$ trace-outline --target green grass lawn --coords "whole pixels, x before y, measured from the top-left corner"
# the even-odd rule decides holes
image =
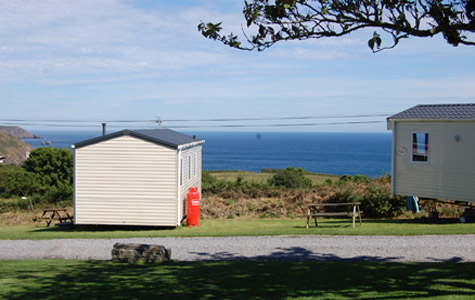
[[[424,299],[475,299],[475,263],[377,263],[355,262],[282,262],[230,261],[208,262],[170,262],[153,265],[138,265],[114,263],[107,261],[36,260],[22,261],[0,261],[0,299],[175,299],[407,299],[411,298]]]
[[[220,180],[235,181],[241,175],[243,176],[245,181],[253,182],[257,182],[264,183],[276,173],[260,173],[249,171],[207,171],[211,174],[217,179]],[[337,180],[341,177],[337,175],[314,173],[304,175],[311,180],[314,185],[324,183],[328,179],[333,180]]]
[[[28,225],[13,225],[0,227],[0,240],[13,239],[33,239],[92,238],[121,238],[144,237],[161,237],[222,236],[249,236],[272,235],[389,235],[468,234],[475,234],[475,224],[447,223],[432,223],[415,220],[373,220],[363,219],[362,227],[357,223],[356,228],[352,228],[352,220],[348,219],[320,219],[318,228],[312,223],[310,228],[306,230],[306,219],[269,219],[247,220],[213,220],[201,221],[200,227],[181,227],[170,229],[143,227],[114,227],[102,226],[52,227]]]

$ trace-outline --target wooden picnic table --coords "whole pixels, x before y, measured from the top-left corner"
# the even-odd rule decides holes
[[[45,220],[48,228],[52,222],[56,219],[60,221],[58,222],[63,222],[68,221],[73,222],[73,217],[69,215],[67,209],[44,209],[42,216],[38,219],[41,220]]]
[[[310,218],[314,219],[316,227],[318,228],[317,217],[340,216],[351,216],[353,219],[353,229],[355,226],[355,220],[358,215],[360,224],[362,226],[361,215],[360,206],[360,202],[350,202],[348,203],[325,203],[311,204],[308,206],[307,221],[307,230],[309,227],[309,222]],[[352,207],[352,211],[323,212],[321,209],[327,207],[341,207],[339,206],[346,207]]]

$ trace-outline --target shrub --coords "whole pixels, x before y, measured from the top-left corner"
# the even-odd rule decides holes
[[[58,201],[71,200],[73,196],[73,187],[72,183],[73,177],[73,157],[71,151],[64,148],[60,149],[54,148],[42,147],[32,151],[22,167],[6,166],[1,166],[0,171],[0,196],[9,198],[13,198],[21,196],[28,196],[34,198],[36,203],[46,200],[50,203],[57,203]]]
[[[361,209],[363,210],[366,217],[394,217],[404,212],[405,208],[405,201],[404,197],[399,196],[391,197],[390,193],[384,190],[379,186],[374,185],[369,187],[367,195],[362,199],[361,204]]]
[[[247,186],[247,182],[244,180],[244,176],[243,174],[239,174],[237,178],[236,179],[235,185],[240,186],[238,187],[243,187]]]
[[[23,167],[26,171],[37,174],[41,179],[41,184],[49,186],[58,186],[60,182],[64,184],[72,184],[73,176],[73,157],[72,152],[64,148],[58,149],[59,148],[41,147],[32,151],[31,152],[27,160],[23,163]]]
[[[39,191],[41,185],[39,177],[35,174],[26,171],[20,167],[12,166],[3,166],[0,169],[0,196],[8,198],[27,196],[32,195]]]
[[[361,202],[361,210],[364,211],[364,217],[377,218],[394,217],[399,215],[405,211],[405,201],[404,197],[391,197],[390,192],[390,178],[386,176],[374,179],[368,179],[363,175],[352,177],[344,174],[340,180],[338,186],[332,186],[333,192],[326,198],[325,202],[335,203],[350,202]]]
[[[277,187],[281,187],[289,189],[304,188],[313,186],[311,180],[305,177],[305,173],[301,168],[297,169],[290,167],[285,168],[287,169],[280,170],[268,180],[269,185]]]
[[[219,194],[223,192],[224,191],[232,191],[233,189],[233,184],[230,182],[223,180],[217,180],[211,173],[207,171],[203,171],[202,174],[202,193],[205,194]]]
[[[354,181],[352,182],[363,183],[367,182],[369,181],[367,177],[363,175],[358,174],[354,176],[352,180]]]
[[[13,172],[17,172],[21,170],[22,170],[21,167],[9,165],[0,165],[0,197],[10,197],[9,191],[10,189],[9,184],[10,186],[10,177]]]
[[[49,187],[46,191],[44,198],[50,203],[57,203],[61,201],[67,200],[71,200],[73,197],[73,189],[72,185],[67,184],[59,182],[57,186],[49,186]]]
[[[203,192],[208,191],[212,188],[215,183],[216,185],[217,180],[210,172],[206,171],[202,171],[202,190]]]
[[[340,183],[341,182],[345,182],[352,181],[352,176],[350,175],[345,175],[347,174],[343,175],[339,178]]]
[[[369,182],[369,180],[366,176],[359,174],[358,174],[353,177],[350,175],[345,175],[347,174],[343,175],[339,178],[340,183],[341,182],[349,182],[364,183]]]
[[[363,195],[355,190],[352,186],[346,186],[341,189],[336,191],[328,197],[328,198],[326,202],[333,203],[344,203],[359,202],[363,199]]]

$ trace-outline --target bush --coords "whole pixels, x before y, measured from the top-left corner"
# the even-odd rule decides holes
[[[307,188],[312,186],[311,180],[305,177],[305,172],[301,169],[296,169],[292,167],[287,167],[286,169],[280,170],[268,180],[270,186],[287,188],[288,189]]]
[[[24,196],[28,196],[34,198],[36,203],[46,200],[50,203],[57,203],[58,201],[71,200],[73,196],[73,159],[72,152],[64,148],[60,149],[54,148],[42,147],[32,151],[22,167],[8,166],[0,166],[0,196],[8,198],[14,198]]]
[[[232,185],[232,184],[233,183],[222,180],[217,180],[210,172],[206,171],[202,171],[202,193],[205,194],[217,194],[224,191],[229,189]]]
[[[350,175],[345,175],[347,174],[343,175],[339,178],[340,183],[341,182],[350,182],[348,181],[359,183],[364,183],[369,182],[369,180],[366,176],[358,174],[353,177]]]
[[[336,191],[328,197],[327,201],[325,202],[332,203],[346,203],[357,202],[361,202],[363,198],[363,194],[357,191],[351,186],[346,186]]]
[[[71,200],[73,197],[73,189],[72,185],[59,182],[57,186],[49,186],[49,187],[46,191],[44,198],[47,202],[52,203],[57,203],[64,200]]]
[[[31,195],[39,191],[40,185],[40,178],[36,174],[32,173],[26,171],[20,167],[12,166],[2,166],[0,169],[0,196],[8,198],[18,197]]]
[[[215,185],[217,181],[217,180],[210,172],[206,171],[202,171],[202,191],[205,192],[205,191],[207,192],[211,190],[214,184]]]
[[[390,177],[384,176],[374,179],[368,179],[362,175],[357,175],[353,177],[345,175],[340,178],[338,186],[331,187],[336,190],[324,201],[331,203],[356,202],[361,202],[361,210],[364,212],[364,216],[370,218],[384,218],[397,216],[404,212],[405,208],[405,201],[404,197],[391,197],[390,192]]]
[[[341,182],[345,182],[352,181],[352,176],[350,175],[345,175],[347,174],[343,175],[339,178],[340,183]]]
[[[8,198],[10,195],[9,191],[10,187],[9,188],[11,177],[11,173],[16,172],[22,170],[21,167],[9,165],[0,165],[0,197],[4,197]]]
[[[352,180],[353,180],[353,182],[361,183],[365,183],[369,181],[367,177],[363,175],[358,174],[354,176]]]
[[[366,217],[394,217],[404,212],[406,205],[404,197],[399,196],[391,197],[390,193],[384,190],[379,186],[374,185],[369,187],[367,195],[362,199],[361,204],[361,209],[363,210]]]
[[[49,186],[57,186],[61,183],[66,184],[72,184],[73,176],[73,157],[72,152],[65,148],[57,149],[59,148],[41,147],[32,151],[31,152],[27,160],[23,163],[23,167],[26,171],[37,174],[41,179],[41,184]]]
[[[41,147],[32,151],[22,167],[28,172],[34,174],[40,178],[40,187],[36,190],[42,194],[41,198],[50,203],[55,203],[66,200],[72,200],[73,196],[73,157],[72,152],[65,148],[57,149],[59,148]]]

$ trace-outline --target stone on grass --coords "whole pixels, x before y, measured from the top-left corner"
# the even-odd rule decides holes
[[[112,261],[116,262],[143,263],[157,263],[169,260],[171,259],[171,250],[169,247],[168,249],[161,245],[138,244],[130,243],[117,243],[113,245],[112,254]]]

